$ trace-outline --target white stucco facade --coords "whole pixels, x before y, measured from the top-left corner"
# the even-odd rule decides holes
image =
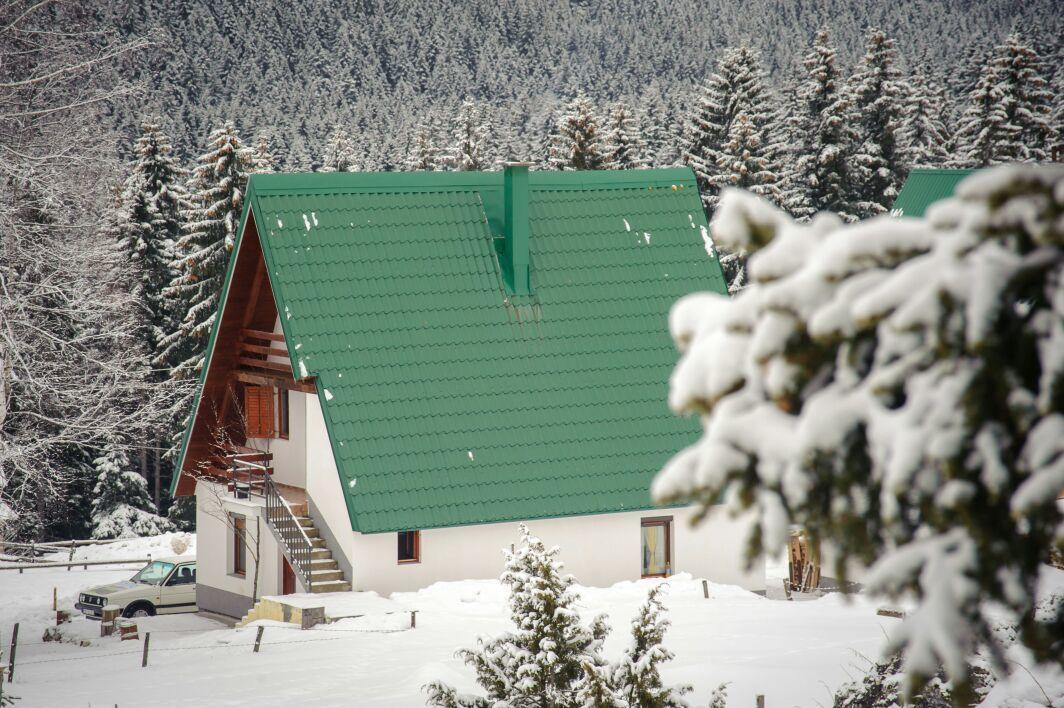
[[[243,500],[234,498],[224,485],[198,480],[196,490],[197,570],[197,601],[200,608],[232,616],[241,616],[252,603],[252,598],[281,593],[281,550],[266,525],[263,500],[255,498]],[[235,514],[245,518],[246,572],[241,576],[234,572],[235,533],[232,518]],[[256,571],[258,575],[258,593],[254,595]]]
[[[685,572],[720,583],[736,584],[751,590],[764,590],[765,582],[763,563],[746,573],[742,557],[748,522],[715,515],[696,529],[689,526],[693,511],[690,507],[532,520],[527,522],[531,531],[549,546],[559,545],[565,568],[583,585],[604,586],[641,577],[641,519],[651,517],[672,519],[671,547],[672,573]],[[520,541],[518,522],[505,522],[420,531],[420,563],[397,563],[397,533],[368,534],[351,533],[351,555],[355,560],[353,588],[384,593],[415,590],[437,581],[496,578],[502,572],[503,550]]]

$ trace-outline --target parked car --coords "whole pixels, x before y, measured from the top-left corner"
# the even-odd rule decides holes
[[[152,560],[129,580],[88,588],[80,593],[75,608],[90,618],[101,618],[104,606],[120,606],[122,616],[127,618],[196,611],[196,556],[176,556]]]

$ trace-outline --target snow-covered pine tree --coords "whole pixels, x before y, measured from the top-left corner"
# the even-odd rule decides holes
[[[429,704],[442,707],[504,705],[580,708],[575,689],[584,674],[585,664],[597,669],[606,665],[601,656],[601,645],[608,631],[603,617],[596,617],[588,628],[582,625],[575,606],[578,596],[572,589],[575,579],[563,571],[563,564],[557,560],[558,547],[548,548],[522,524],[520,548],[506,554],[506,567],[499,580],[510,589],[510,614],[516,630],[491,640],[478,639],[478,648],[459,651],[459,656],[476,671],[478,685],[487,693],[486,697],[460,695],[451,687],[437,681],[427,686]]]
[[[642,139],[634,116],[630,108],[623,102],[619,102],[613,106],[607,119],[605,139],[603,149],[603,166],[609,169],[638,169],[646,166],[645,152],[647,147]]]
[[[696,175],[705,205],[710,211],[716,206],[723,180],[720,174],[720,154],[728,140],[735,119],[741,112],[747,116],[763,145],[770,146],[774,144],[772,119],[774,115],[771,98],[764,84],[764,75],[758,53],[746,46],[724,50],[715,72],[702,90],[696,109],[686,126],[684,139],[686,148],[683,158],[684,163],[691,166]],[[775,173],[775,155],[769,155]]]
[[[722,683],[711,692],[708,708],[727,708],[727,683]]]
[[[328,139],[321,170],[323,172],[345,172],[357,170],[357,158],[356,149],[350,135],[344,126],[337,124],[333,129]]]
[[[911,73],[909,77],[905,114],[899,136],[900,143],[906,147],[906,172],[913,167],[935,167],[947,165],[952,156],[948,153],[950,138],[948,129],[942,119],[945,95],[941,88],[937,90],[931,88],[926,71],[918,65]]]
[[[269,136],[265,133],[260,133],[252,150],[249,160],[249,171],[255,173],[271,173],[276,171],[277,161],[272,149]]]
[[[739,113],[732,122],[727,141],[721,147],[717,154],[717,174],[712,177],[711,182],[717,190],[730,187],[744,189],[776,203],[780,201],[780,193],[777,174],[772,166],[768,148],[763,141],[764,131],[758,130],[751,119],[744,113]]]
[[[436,144],[436,136],[431,125],[427,123],[422,123],[416,128],[406,155],[406,160],[403,166],[405,171],[430,171],[438,169],[439,159],[439,151]]]
[[[845,580],[850,561],[872,565],[863,583],[869,594],[913,597],[914,605],[892,635],[892,647],[902,650],[902,669],[917,686],[944,666],[957,701],[970,697],[969,656],[986,646],[996,671],[1008,671],[992,627],[1007,620],[1036,659],[1059,658],[1059,637],[1064,636],[1064,613],[1050,615],[1049,625],[1035,621],[1035,589],[1064,523],[1057,496],[1064,485],[1064,221],[1064,166],[1014,165],[972,175],[957,187],[956,198],[935,207],[927,219],[879,220],[844,226],[830,214],[800,225],[753,195],[730,191],[712,222],[714,239],[732,249],[749,249],[753,282],[733,299],[705,293],[680,299],[670,314],[670,328],[682,355],[670,383],[670,406],[678,413],[699,413],[704,431],[702,439],[672,459],[654,482],[658,502],[696,501],[709,514],[719,499],[731,500],[731,511],[750,510],[757,519],[746,545],[751,558],[781,548],[793,523],[835,547],[837,576]]]
[[[1052,118],[1052,99],[1039,57],[1018,32],[1012,32],[1003,45],[996,47],[969,99],[969,104],[962,117],[958,133],[962,164],[973,167],[983,167],[995,164],[1020,161],[1043,161],[1048,158],[1053,137]]]
[[[848,222],[857,219],[853,197],[848,156],[857,135],[849,122],[850,104],[848,94],[842,90],[835,49],[825,28],[816,34],[812,48],[802,62],[808,77],[799,85],[796,94],[796,109],[786,124],[789,138],[787,168],[784,180],[783,207],[796,218],[805,219],[820,211],[832,211]]]
[[[672,659],[675,655],[663,645],[664,635],[670,623],[664,616],[665,611],[660,598],[664,585],[658,584],[651,589],[645,602],[632,622],[632,645],[625,651],[625,655],[614,671],[613,683],[625,706],[639,706],[643,708],[676,708],[688,705],[681,696],[691,691],[691,687],[685,685],[670,687],[664,684],[660,675],[660,664]]]
[[[97,478],[93,491],[92,514],[92,538],[99,539],[125,538],[154,535],[173,530],[172,524],[166,519],[157,515],[155,506],[150,499],[144,478],[133,471],[120,441],[111,440],[94,462]]]
[[[975,87],[968,96],[968,104],[959,121],[956,137],[957,154],[952,161],[953,165],[961,167],[982,167],[1009,161],[1012,156],[1008,146],[1015,144],[1015,137],[1011,135],[1001,91],[993,66],[989,62]]]
[[[452,170],[460,171],[473,171],[486,169],[490,165],[487,150],[488,128],[482,110],[474,101],[466,100],[461,105],[458,110],[452,132],[453,141],[448,161]]]
[[[208,151],[198,158],[189,186],[190,205],[185,214],[185,229],[175,248],[174,277],[164,294],[183,305],[184,315],[177,330],[169,334],[162,342],[164,356],[175,363],[172,369],[172,377],[179,380],[197,377],[203,364],[204,350],[218,307],[222,283],[230,254],[235,244],[251,156],[240,139],[233,123],[227,121],[210,135]]]
[[[187,173],[177,161],[169,138],[162,129],[158,118],[150,117],[142,121],[140,135],[135,146],[135,157],[121,199],[124,218],[117,225],[119,242],[141,280],[133,292],[144,315],[143,328],[145,350],[154,357],[161,353],[161,340],[174,330],[182,315],[163,294],[173,276],[172,263],[175,243],[181,237],[183,222],[182,212],[187,206],[187,194],[184,184]],[[164,368],[168,362],[156,362]]]
[[[886,212],[896,197],[907,174],[905,162],[906,146],[899,140],[905,113],[905,94],[900,78],[894,41],[881,30],[871,27],[866,34],[865,53],[851,80],[849,89],[852,99],[851,112],[848,119],[857,130],[850,161],[858,215],[862,217],[872,216]]]
[[[568,170],[590,170],[601,169],[605,166],[601,132],[592,102],[585,95],[579,95],[567,104],[555,121],[555,131],[551,137],[548,163],[553,169]]]
[[[674,117],[670,112],[664,98],[658,94],[657,90],[651,90],[638,110],[638,128],[645,145],[644,150],[647,166],[654,167],[662,167],[674,164],[678,159],[676,153],[677,141],[672,129]]]

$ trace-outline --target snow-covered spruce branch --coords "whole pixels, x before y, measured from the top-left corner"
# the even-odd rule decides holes
[[[1005,670],[992,630],[991,605],[1007,610],[1021,640],[1039,659],[1052,659],[1052,640],[1064,631],[1062,612],[1050,626],[1034,621],[1035,585],[1040,567],[1064,542],[1064,520],[1056,501],[1064,480],[1064,167],[1011,166],[975,175],[959,185],[956,198],[933,206],[925,220],[880,218],[849,226],[825,213],[802,225],[756,197],[739,191],[725,194],[712,229],[725,248],[748,250],[751,284],[731,299],[711,294],[690,295],[673,306],[669,327],[682,356],[671,378],[670,405],[678,413],[700,413],[705,431],[700,441],[677,455],[655,480],[653,492],[660,501],[694,500],[707,514],[722,497],[731,510],[752,509],[758,519],[748,543],[750,559],[781,546],[792,523],[837,548],[841,579],[852,561],[872,566],[866,585],[871,592],[913,598],[917,604],[892,638],[914,687],[944,666],[956,686],[955,697],[966,698],[968,658],[981,647]]]

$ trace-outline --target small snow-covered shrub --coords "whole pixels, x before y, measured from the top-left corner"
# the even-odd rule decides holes
[[[550,706],[554,708],[676,708],[687,705],[680,697],[691,689],[685,686],[671,688],[662,684],[658,665],[674,656],[661,643],[668,625],[659,596],[662,586],[655,586],[632,624],[633,642],[621,661],[611,665],[602,658],[601,645],[609,630],[602,615],[594,619],[589,627],[584,627],[574,606],[579,597],[571,588],[576,579],[562,572],[563,564],[557,560],[558,547],[548,549],[521,524],[522,547],[508,553],[501,581],[510,587],[511,618],[518,629],[492,640],[480,639],[476,649],[462,649],[457,654],[476,671],[478,684],[488,696],[460,694],[452,687],[437,681],[425,687],[430,705],[446,708],[466,708],[496,706]]]
[[[713,220],[713,235],[727,248],[748,250],[750,284],[732,299],[712,294],[689,295],[672,308],[669,327],[682,355],[670,381],[670,406],[678,413],[700,414],[704,432],[700,441],[678,454],[656,478],[653,491],[658,501],[695,501],[705,515],[723,498],[732,511],[752,510],[758,520],[747,543],[750,560],[782,547],[791,524],[801,524],[814,539],[830,539],[838,551],[836,573],[844,581],[849,560],[873,566],[864,584],[872,593],[915,598],[916,604],[891,638],[901,655],[901,670],[917,687],[944,666],[957,701],[972,695],[968,658],[984,646],[997,673],[1009,670],[992,628],[1001,609],[1037,659],[1062,660],[1054,639],[1064,636],[1064,620],[1059,613],[1050,625],[1034,622],[1034,593],[1039,570],[1064,543],[1064,518],[1055,498],[1064,486],[1064,167],[1009,166],[973,175],[958,186],[956,198],[933,206],[926,219],[879,218],[847,226],[825,213],[804,225],[746,192],[727,193]]]
[[[97,539],[127,538],[156,535],[174,530],[171,522],[155,513],[155,508],[148,494],[146,482],[141,476],[132,470],[125,452],[117,443],[111,442],[100,457],[93,461],[99,477],[93,491],[94,499],[92,509],[92,538]]]
[[[835,693],[833,708],[896,708],[907,704],[915,708],[953,708],[954,696],[943,672],[939,671],[925,683],[922,689],[906,701],[904,693],[905,680],[900,656],[896,655],[884,661],[875,663],[861,681],[846,684]],[[974,668],[972,672],[975,690],[979,694],[985,693],[989,676],[985,670]]]

